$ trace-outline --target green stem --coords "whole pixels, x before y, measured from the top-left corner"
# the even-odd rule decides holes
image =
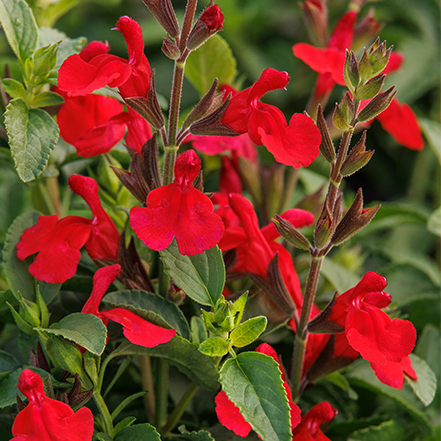
[[[156,402],[155,425],[157,428],[161,427],[165,425],[167,420],[168,389],[169,375],[169,368],[168,361],[164,359],[158,358],[157,361],[156,384]]]
[[[185,66],[185,59],[180,59],[175,61],[172,88],[170,102],[169,118],[168,135],[168,147],[175,147],[176,141],[176,136],[179,117],[182,88]]]
[[[173,182],[174,172],[174,166],[176,159],[178,147],[165,147],[164,167],[163,172],[163,185],[167,185]]]
[[[175,408],[168,421],[165,426],[161,430],[161,434],[165,435],[169,434],[178,423],[182,415],[193,398],[199,387],[196,383],[192,383],[187,390]]]
[[[316,255],[312,255],[303,302],[299,324],[296,332],[293,350],[291,366],[291,377],[293,397],[297,400],[299,393],[305,347],[307,336],[307,326],[314,301],[322,263],[324,256],[317,257]]]
[[[103,425],[104,432],[110,435],[113,429],[113,425],[111,415],[107,406],[100,392],[100,390],[96,389],[94,390],[93,397],[94,401],[97,406],[101,416],[102,415],[104,427]]]
[[[147,390],[149,393],[144,396],[144,402],[147,413],[149,420],[153,422],[155,419],[155,400],[156,402],[152,370],[151,361],[151,357],[146,355],[140,357],[141,361],[141,367],[142,383],[143,389]]]

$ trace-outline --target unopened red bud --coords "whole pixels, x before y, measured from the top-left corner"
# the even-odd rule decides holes
[[[197,21],[189,35],[187,42],[187,48],[190,50],[195,50],[204,43],[212,36],[223,28],[224,18],[221,10],[218,5],[212,5],[205,9]]]

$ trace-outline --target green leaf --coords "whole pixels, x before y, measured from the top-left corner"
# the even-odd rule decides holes
[[[11,406],[16,403],[16,395],[18,392],[17,384],[22,370],[21,368],[13,372],[5,378],[0,381],[0,409],[6,407]]]
[[[280,368],[276,362],[267,355],[255,352],[245,352],[240,354],[235,358],[226,361],[220,371],[220,380],[224,391],[239,409],[246,421],[251,424],[254,431],[265,441],[290,441],[292,438],[290,424],[290,410],[285,390],[282,383]]]
[[[427,223],[427,227],[428,231],[440,237],[441,237],[441,207],[440,207],[434,211],[429,217]]]
[[[5,114],[5,126],[7,131],[12,154],[18,174],[22,181],[27,182],[34,180],[42,173],[48,162],[50,155],[58,140],[59,134],[59,127],[51,116],[45,111],[41,109],[29,109],[22,98],[15,98],[9,102]]]
[[[265,330],[267,323],[267,318],[263,316],[259,316],[247,320],[239,325],[231,332],[230,337],[232,341],[233,346],[240,347],[246,346],[256,340],[261,334]]]
[[[404,408],[408,413],[419,425],[422,431],[430,432],[431,428],[431,423],[428,418],[418,407],[420,404],[418,400],[409,388],[404,387],[400,390],[390,387],[380,382],[367,362],[360,360],[353,364],[346,374],[346,376],[351,384],[359,386],[390,398]]]
[[[112,420],[115,420],[122,410],[133,401],[149,393],[148,391],[140,391],[142,392],[135,393],[124,399],[113,411],[111,415]]]
[[[100,319],[94,315],[81,313],[74,313],[67,316],[62,319],[50,329],[44,328],[35,328],[37,331],[60,336],[74,342],[88,350],[92,353],[98,355],[102,354],[106,345],[107,331],[106,327]]]
[[[227,341],[220,337],[215,336],[207,339],[202,342],[199,346],[199,351],[204,354],[211,357],[221,357],[226,354],[227,354],[231,346],[231,343]]]
[[[197,432],[195,431],[189,432],[182,430],[179,426],[178,429],[183,433],[180,435],[173,435],[173,439],[175,439],[179,441],[215,441],[215,440],[208,431],[202,430]]]
[[[175,239],[167,249],[160,251],[160,256],[164,266],[164,270],[178,287],[182,289],[186,294],[195,301],[203,305],[214,307],[221,296],[225,281],[225,269],[221,251],[217,246],[210,249],[201,254],[190,256],[184,256],[180,254]]]
[[[438,160],[441,165],[441,146],[438,139],[441,139],[441,126],[440,122],[433,120],[423,118],[419,118],[418,120],[422,129],[422,130],[428,141],[429,145],[435,154]]]
[[[191,319],[191,339],[192,343],[199,345],[202,342],[208,338],[208,333],[204,322],[201,317],[195,316],[194,315]]]
[[[218,78],[220,84],[231,84],[236,74],[236,61],[227,42],[218,35],[214,35],[203,45],[198,49],[190,54],[186,63],[185,74],[190,81],[202,96],[210,89],[215,78]]]
[[[6,78],[1,81],[1,85],[6,92],[7,93],[13,98],[17,98],[19,97],[25,99],[26,97],[26,90],[23,84],[20,82],[12,78]]]
[[[8,376],[14,371],[20,367],[20,364],[16,358],[12,355],[7,352],[3,351],[0,350],[0,381],[7,377]]]
[[[23,261],[19,260],[16,255],[16,246],[25,229],[35,225],[40,214],[35,211],[30,211],[16,218],[12,225],[9,228],[6,237],[3,253],[3,268],[10,288],[16,298],[19,299],[18,292],[27,300],[36,301],[36,284],[39,286],[40,292],[46,304],[49,304],[57,294],[60,288],[61,284],[52,284],[42,281],[37,281],[29,272],[30,258]]]
[[[323,260],[322,266],[321,270],[324,277],[330,282],[334,289],[340,293],[340,294],[355,286],[359,281],[359,277],[349,270],[328,258]]]
[[[114,441],[160,441],[160,436],[154,427],[147,423],[134,425],[122,429],[114,436]]]
[[[114,427],[112,431],[112,435],[113,437],[121,430],[132,425],[135,420],[136,422],[136,417],[127,417],[121,421]]]
[[[371,426],[357,431],[351,434],[348,441],[383,441],[400,440],[404,438],[404,427],[397,422],[391,420],[383,423],[378,426]]]
[[[127,290],[109,293],[105,296],[103,301],[113,308],[120,307],[128,309],[149,321],[159,326],[176,329],[182,337],[188,340],[190,336],[189,326],[182,311],[172,302],[158,295],[144,291],[136,290]]]
[[[58,48],[55,69],[59,69],[62,64],[69,56],[80,52],[88,40],[84,37],[73,39],[68,38],[66,34],[56,29],[45,27],[39,27],[38,43],[36,47],[41,48],[48,45],[60,42]]]
[[[57,336],[51,335],[48,340],[47,345],[47,349],[51,356],[51,358],[58,366],[74,375],[78,373],[82,379],[84,375],[82,360],[82,354],[78,346]]]
[[[32,73],[34,77],[42,77],[47,76],[51,70],[55,68],[57,60],[57,53],[59,46],[58,42],[40,48],[36,50],[33,56],[33,66]],[[38,79],[35,80],[38,81]]]
[[[38,33],[38,27],[31,9],[24,0],[0,0],[0,20],[7,39],[13,51],[21,62],[23,62],[31,57],[37,45]]]
[[[435,374],[429,366],[423,359],[419,357],[414,354],[410,354],[410,358],[412,362],[412,366],[417,374],[418,379],[414,381],[406,376],[405,378],[407,382],[412,388],[417,397],[427,406],[433,401],[437,388],[437,382]]]
[[[152,348],[148,348],[132,344],[127,341],[123,342],[112,354],[117,356],[134,355],[146,355],[163,358],[167,360],[197,384],[208,389],[215,391],[219,388],[218,376],[218,372],[211,358],[199,352],[197,348],[187,340],[177,335],[168,342]]]

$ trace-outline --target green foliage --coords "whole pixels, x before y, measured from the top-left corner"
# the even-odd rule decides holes
[[[33,210],[18,217],[9,228],[5,242],[3,253],[3,267],[10,289],[18,300],[18,292],[26,299],[33,301],[36,299],[36,284],[38,284],[41,294],[46,304],[49,304],[57,294],[60,288],[60,284],[52,284],[40,281],[36,282],[34,278],[29,272],[28,268],[30,264],[29,259],[22,261],[17,258],[16,253],[16,246],[19,241],[21,236],[25,229],[35,225],[40,214]]]
[[[146,423],[142,424],[133,425],[124,428],[119,431],[115,434],[114,441],[160,441],[160,436],[153,426]]]
[[[265,330],[267,323],[267,318],[263,316],[259,316],[250,319],[240,324],[231,332],[230,336],[233,346],[240,347],[246,346],[256,340],[261,334]]]
[[[219,85],[226,84],[231,84],[236,74],[236,63],[231,50],[228,44],[223,38],[218,35],[214,35],[199,48],[195,51],[191,53],[187,60],[186,64],[185,75],[202,96],[207,92],[216,78],[219,80]]]
[[[190,332],[188,324],[182,311],[172,302],[155,294],[144,291],[134,290],[129,291],[119,291],[110,293],[102,300],[107,304],[113,308],[119,307],[128,309],[133,312],[151,322],[163,327],[176,329],[181,336],[188,340],[190,337]]]
[[[173,279],[174,283],[186,293],[191,298],[202,305],[210,306],[214,307],[221,296],[225,281],[225,270],[221,252],[217,246],[200,254],[192,256],[184,256],[180,254],[175,239],[168,248],[160,252],[161,259],[164,265],[165,272]]]
[[[197,348],[188,341],[177,335],[168,342],[152,348],[147,348],[132,344],[128,342],[124,342],[116,349],[111,353],[116,356],[133,355],[146,355],[163,358],[175,366],[197,384],[201,386],[214,391],[219,388],[218,377],[218,372],[211,358],[199,352]]]
[[[51,116],[45,111],[41,109],[29,109],[23,98],[15,98],[9,102],[5,115],[5,124],[10,142],[12,156],[14,160],[19,176],[25,183],[34,180],[41,175],[47,164],[51,153],[54,148],[59,136],[59,128]]]
[[[291,440],[290,413],[286,393],[282,384],[280,368],[271,357],[257,352],[244,352],[233,358],[226,361],[220,371],[220,380],[222,388],[233,402],[240,410],[245,419],[262,439],[266,441],[272,440],[276,441]]]
[[[92,314],[74,313],[63,318],[56,324],[50,328],[34,328],[38,331],[46,334],[57,335],[74,342],[91,352],[92,354],[101,355],[105,349],[107,334],[107,330],[101,319]]]

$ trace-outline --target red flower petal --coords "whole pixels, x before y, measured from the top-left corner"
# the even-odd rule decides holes
[[[12,433],[15,437],[10,441],[23,441],[27,440],[38,441],[65,441],[67,433],[70,441],[90,441],[92,437],[94,424],[92,412],[88,408],[84,407],[74,413],[70,406],[62,402],[47,397],[44,393],[43,383],[40,377],[35,373],[28,369],[24,369],[20,377],[18,385],[19,389],[29,398],[29,404],[16,416],[12,429]]]
[[[419,126],[417,117],[409,106],[406,103],[400,104],[398,100],[394,98],[388,108],[377,117],[384,130],[388,132],[394,139],[398,143],[412,150],[422,150],[424,147],[424,141],[422,137],[421,130]]]
[[[220,391],[215,397],[216,409],[216,413],[220,423],[225,427],[233,431],[237,435],[242,437],[246,437],[252,429],[251,425],[247,422],[246,422],[239,409],[228,397],[224,391]]]
[[[111,284],[113,283],[121,272],[121,266],[118,264],[113,264],[115,265],[108,266],[98,269],[94,275],[93,280],[93,289],[91,294],[89,298],[80,312],[98,315],[99,305],[102,298]]]
[[[151,128],[148,122],[136,112],[129,108],[128,111],[129,119],[127,123],[127,127],[128,129],[125,141],[128,147],[140,154],[143,146],[152,136]]]
[[[354,307],[349,311],[346,319],[345,328],[347,338],[352,348],[359,352],[363,358],[369,361],[383,364],[390,362],[398,363],[410,354],[415,344],[416,336],[416,332],[411,322],[405,320],[397,319],[391,320],[389,316],[379,309],[368,304],[363,304],[361,309]]]
[[[115,308],[99,312],[99,317],[103,317],[116,322],[123,326],[123,332],[126,338],[131,342],[138,345],[151,348],[169,341],[176,335],[176,329],[167,329],[151,323],[132,312],[124,308]]]
[[[302,114],[294,114],[291,119],[287,128],[280,131],[280,137],[278,133],[264,133],[263,129],[259,129],[259,133],[264,144],[278,162],[298,168],[301,166],[308,166],[314,161],[319,154],[319,147],[321,140],[320,132],[310,117]]]
[[[192,182],[199,172],[200,168],[200,161],[194,151],[190,150],[178,157],[175,168],[175,181],[171,184],[160,187],[150,192],[147,198],[147,208],[133,207],[130,212],[130,224],[138,237],[150,248],[158,251],[167,248],[175,236],[181,254],[190,256],[195,254],[199,254],[215,246],[223,236],[224,226],[220,217],[213,212],[213,205],[209,198],[192,186]]]
[[[113,98],[97,95],[92,95],[73,97],[63,94],[65,101],[58,112],[57,119],[60,129],[60,135],[67,142],[75,146],[79,155],[83,157],[89,157],[108,152],[117,143],[123,138],[126,128],[126,123],[125,118],[118,117],[123,111],[123,105],[117,100]]]
[[[278,89],[282,89],[286,87],[289,82],[289,74],[283,71],[279,71],[271,68],[266,68],[262,73],[259,78],[249,90],[248,101],[251,105],[256,105],[258,100],[265,94],[270,91]],[[236,97],[232,98],[235,99]]]
[[[324,423],[331,421],[335,416],[338,413],[336,409],[331,406],[329,402],[323,402],[314,406],[303,418],[301,422],[293,432],[293,441],[329,441],[329,439],[324,435],[319,426]]]
[[[30,273],[39,280],[43,280],[49,283],[63,283],[75,274],[81,255],[79,250],[85,243],[88,239],[93,226],[90,220],[76,216],[69,216],[57,222],[58,216],[54,215],[52,216],[40,216],[36,225],[25,230],[21,237],[20,241],[17,245],[17,257],[22,260],[32,254],[39,252],[35,260],[29,267]]]
[[[87,251],[92,258],[101,259],[109,258],[116,260],[117,256],[119,238],[119,234],[117,229],[110,217],[103,208],[100,201],[99,196],[98,184],[91,178],[78,175],[72,175],[68,181],[70,188],[84,199],[91,209],[94,217],[93,222],[93,228],[90,234],[90,237],[86,244]]]

